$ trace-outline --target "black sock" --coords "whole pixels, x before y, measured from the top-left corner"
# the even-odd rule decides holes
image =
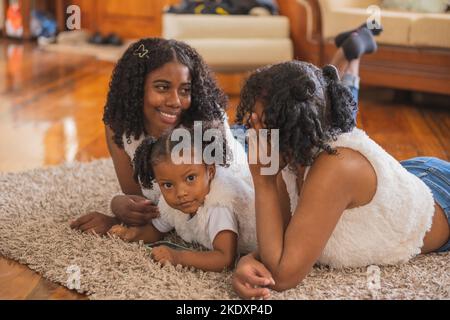
[[[344,52],[345,58],[349,61],[360,58],[364,54],[374,53],[377,49],[377,45],[372,34],[369,29],[363,28],[357,32],[353,33],[347,38],[342,45],[342,48]]]
[[[356,29],[340,33],[335,38],[335,44],[337,48],[341,47],[345,40],[354,32],[358,32],[359,30],[366,29],[371,31],[374,36],[378,36],[383,30],[382,26],[375,23],[375,21],[374,20],[374,24],[375,28],[369,29],[366,22],[357,28]]]

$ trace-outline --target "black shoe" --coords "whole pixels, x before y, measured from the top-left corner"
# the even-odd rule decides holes
[[[363,54],[369,54],[373,53],[377,51],[377,45],[373,34],[370,30],[366,28],[361,28],[358,32],[354,32],[348,36],[342,45],[342,47],[345,56],[348,61],[351,61],[355,59],[359,59]]]
[[[104,40],[104,44],[107,44],[115,46],[120,46],[123,44],[123,40],[116,34],[114,33],[110,33],[108,36],[103,39]]]
[[[104,44],[104,39],[100,32],[95,32],[88,40],[89,43],[99,45]]]
[[[351,34],[355,32],[359,32],[361,30],[366,29],[371,31],[372,35],[377,36],[382,33],[383,29],[383,27],[382,26],[377,24],[375,20],[371,22],[373,23],[369,24],[366,22],[361,25],[357,28],[356,29],[340,33],[335,38],[335,43],[336,47],[340,48],[342,45],[348,38]]]

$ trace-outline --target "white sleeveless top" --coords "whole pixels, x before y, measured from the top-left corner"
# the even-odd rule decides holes
[[[355,128],[352,132],[341,134],[335,142],[329,143],[333,148],[344,147],[360,152],[371,164],[377,176],[377,190],[371,202],[361,207],[345,210],[317,262],[334,267],[352,267],[365,266],[373,264],[385,265],[403,263],[420,253],[425,234],[431,227],[434,210],[434,200],[431,192],[424,182],[409,172],[380,146],[368,137],[364,131]],[[296,208],[298,200],[298,193],[295,174],[286,168],[281,172],[290,198],[292,214]]]
[[[238,253],[248,253],[256,249],[256,228],[254,202],[254,189],[241,179],[235,176],[230,169],[217,166],[215,178],[211,181],[210,191],[206,197],[204,203],[193,217],[169,206],[162,195],[158,205],[161,215],[161,219],[174,227],[178,235],[184,240],[188,242],[195,242],[200,244],[207,248],[212,249],[210,235],[208,231],[208,227],[211,209],[218,207],[226,208],[235,215],[238,225]]]
[[[144,139],[145,139],[145,134],[141,135],[138,139],[133,139],[131,136],[129,140],[128,140],[124,134],[122,138],[124,149],[127,154],[130,157],[132,165],[133,163],[134,155],[136,151],[136,150]],[[156,204],[158,203],[161,192],[158,184],[154,183],[153,185],[153,189],[149,189],[145,188],[141,185],[140,184],[141,188],[144,198],[145,197],[150,200],[154,203]]]
[[[240,178],[246,183],[253,188],[253,180],[249,168],[246,154],[243,146],[234,137],[227,120],[225,118],[224,125],[227,143],[232,152],[232,160],[229,167],[225,170],[230,170],[235,176]],[[145,138],[144,134],[137,139],[130,137],[130,141],[126,141],[128,140],[124,134],[122,138],[125,151],[133,163],[133,161],[135,152],[138,147]],[[155,203],[158,203],[159,197],[162,194],[157,183],[153,184],[153,189],[148,189],[141,187],[144,196],[148,199]]]

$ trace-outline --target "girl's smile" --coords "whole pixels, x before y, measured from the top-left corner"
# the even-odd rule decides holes
[[[155,70],[148,75],[146,80],[145,89],[144,106],[143,111],[145,118],[145,127],[148,134],[155,137],[159,137],[163,132],[176,126],[180,121],[182,112],[188,109],[191,103],[191,75],[188,67],[176,61],[165,63],[162,67]]]
[[[176,125],[180,119],[181,111],[177,110],[164,110],[164,111],[159,108],[156,108],[156,111],[158,111],[160,116],[161,121],[169,125]]]

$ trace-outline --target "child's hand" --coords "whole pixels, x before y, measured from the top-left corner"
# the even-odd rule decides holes
[[[175,266],[180,263],[178,262],[179,258],[179,252],[176,250],[170,249],[169,247],[165,246],[159,246],[152,249],[151,255],[155,261],[159,262],[164,265],[168,263],[169,263]]]
[[[157,206],[150,201],[145,198],[140,196],[130,195],[120,195],[113,198],[111,202],[111,210],[121,221],[130,226],[141,226],[146,224],[155,218],[159,216],[159,212]]]
[[[117,236],[118,237],[127,242],[138,241],[139,229],[138,227],[128,227],[121,225],[115,225],[107,232],[111,235]]]
[[[84,232],[94,232],[99,235],[103,235],[107,233],[110,228],[114,225],[118,223],[117,219],[113,217],[108,216],[98,212],[93,212],[85,215],[71,222],[70,227],[74,229],[80,230]]]

